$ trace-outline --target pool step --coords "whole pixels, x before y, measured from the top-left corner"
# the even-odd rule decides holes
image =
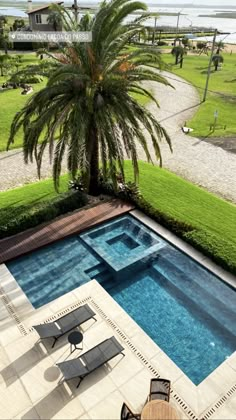
[[[191,285],[194,282],[208,293],[210,293],[216,296],[220,296],[220,301],[230,308],[234,312],[236,317],[236,300],[233,302],[232,295],[232,289],[219,279],[212,273],[203,267],[188,256],[178,250],[174,248],[170,249],[166,248],[161,252],[161,257],[165,258],[174,265],[175,269],[177,268],[186,275],[188,276],[191,281]]]
[[[99,282],[105,281],[107,280],[109,281],[112,277],[112,276],[105,262],[102,262],[91,268],[87,270],[85,270],[85,272],[90,278],[91,279],[95,279]]]
[[[224,327],[228,329],[232,333],[236,334],[236,325],[233,318],[232,314],[232,310],[226,304],[203,288],[195,282],[181,270],[164,257],[160,255],[157,262],[153,264],[153,268],[163,276],[185,295],[189,299],[190,299],[201,308],[204,312],[208,314]]]
[[[91,278],[96,278],[97,275],[103,272],[108,269],[107,268],[106,263],[102,262],[99,263],[90,268],[85,270],[85,273]]]

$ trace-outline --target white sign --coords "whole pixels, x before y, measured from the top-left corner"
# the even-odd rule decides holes
[[[52,32],[54,31],[46,32],[45,31],[39,32],[29,32],[17,31],[15,32],[9,32],[9,37],[10,41],[17,42],[36,42],[40,43],[51,42],[64,42],[68,43],[75,42],[92,42],[92,32]]]

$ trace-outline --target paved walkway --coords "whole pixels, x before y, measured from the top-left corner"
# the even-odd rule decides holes
[[[158,109],[152,104],[150,108],[160,122],[167,130],[172,140],[173,148],[173,153],[170,152],[167,145],[163,142],[161,145],[163,160],[163,167],[198,185],[227,199],[236,202],[236,184],[234,179],[236,172],[236,155],[213,145],[193,137],[183,134],[180,127],[196,112],[199,102],[198,94],[193,86],[189,85],[177,76],[169,75],[171,82],[175,89],[157,84],[150,83],[149,85],[160,104],[160,109]],[[37,173],[35,163],[26,165],[24,164],[21,150],[13,150],[9,152],[4,152],[0,154],[0,191],[19,186],[37,180]],[[51,176],[51,168],[48,157],[45,153],[42,171],[42,178]],[[139,158],[145,159],[143,151],[139,149]],[[66,172],[66,163],[64,162],[62,171]]]

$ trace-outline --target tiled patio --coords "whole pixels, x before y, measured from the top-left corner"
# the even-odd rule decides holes
[[[119,419],[121,407],[124,400],[135,412],[140,412],[148,395],[150,378],[159,376],[169,378],[172,382],[170,403],[177,409],[181,419],[235,419],[236,407],[236,353],[234,353],[199,385],[195,386],[170,358],[164,353],[95,280],[91,281],[38,309],[34,309],[5,265],[1,264],[0,270],[0,419],[9,419]],[[58,341],[55,348],[51,348],[52,341],[39,342],[37,333],[32,329],[32,325],[55,319],[87,302],[96,314],[97,322],[90,320],[82,325],[84,351],[114,335],[125,349],[125,357],[118,356],[107,364],[85,378],[78,389],[76,389],[77,380],[73,380],[66,383],[59,383],[61,376],[55,363],[79,356],[80,352],[76,351],[70,356],[70,348],[66,335]],[[169,240],[176,241],[176,245],[183,248],[187,245],[146,217],[144,221],[154,229],[159,229],[161,235]],[[198,253],[194,257],[206,263],[210,269],[210,263]],[[134,211],[136,217],[144,218],[141,213]],[[107,208],[107,216],[111,216],[111,211]],[[232,284],[235,279],[228,277]],[[212,269],[217,271],[213,264]],[[190,254],[194,252],[189,248]]]

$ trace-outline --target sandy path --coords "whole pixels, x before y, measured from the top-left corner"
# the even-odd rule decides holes
[[[194,87],[185,83],[177,76],[170,75],[172,84],[174,85],[175,89],[157,84],[150,83],[149,86],[152,90],[159,101],[160,105],[160,110],[153,105],[148,106],[152,111],[160,122],[167,130],[172,140],[173,149],[173,153],[170,152],[167,145],[162,141],[161,146],[163,161],[163,167],[220,196],[232,201],[236,202],[236,155],[202,141],[197,138],[191,137],[182,133],[181,127],[196,111],[199,101],[198,95]],[[37,180],[36,163],[24,165],[22,150],[13,150],[8,152],[4,152],[0,154],[0,191],[19,186]],[[51,176],[51,168],[47,154],[45,154],[42,170],[42,178]],[[139,149],[139,155],[141,159],[145,159],[143,151]],[[63,171],[66,172],[66,165],[64,161],[63,167]]]

